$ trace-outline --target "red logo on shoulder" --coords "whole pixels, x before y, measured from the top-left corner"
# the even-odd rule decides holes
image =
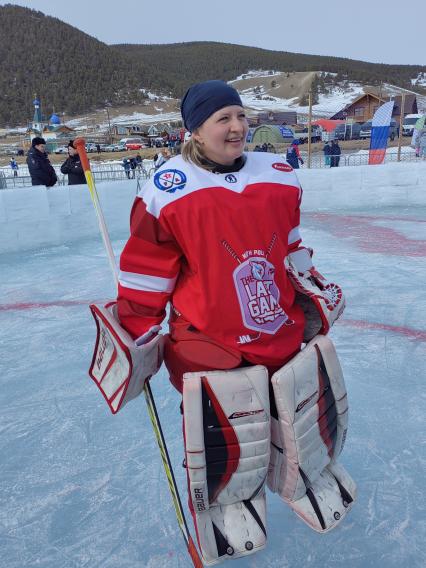
[[[283,163],[273,163],[272,166],[274,169],[285,172],[289,172],[293,171],[293,169],[289,164]]]

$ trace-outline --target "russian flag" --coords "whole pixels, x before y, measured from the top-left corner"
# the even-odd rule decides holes
[[[373,117],[372,124],[370,144],[368,164],[379,164],[383,163],[386,151],[388,140],[390,122],[394,105],[394,101],[390,101],[380,106],[376,111]]]

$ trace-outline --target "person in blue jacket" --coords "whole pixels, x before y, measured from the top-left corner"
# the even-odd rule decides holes
[[[40,137],[35,137],[32,141],[32,146],[28,153],[27,159],[27,163],[33,186],[43,185],[47,187],[51,187],[55,185],[57,181],[57,176],[53,167],[50,162],[46,152],[46,143],[44,139]]]
[[[331,147],[328,141],[327,140],[323,148],[323,151],[325,159],[325,166],[330,166],[331,162]]]
[[[295,139],[287,150],[286,155],[286,159],[289,164],[294,168],[292,169],[298,169],[299,167],[299,161],[303,166],[303,160],[301,157],[298,145],[298,140]]]

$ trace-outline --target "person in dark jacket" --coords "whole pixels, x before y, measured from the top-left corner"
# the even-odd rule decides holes
[[[328,141],[327,140],[323,148],[323,151],[325,159],[325,166],[330,166],[331,162],[331,147]]]
[[[286,159],[289,164],[294,168],[292,169],[299,169],[299,161],[302,166],[304,162],[300,154],[300,151],[298,145],[298,140],[293,140],[292,144],[291,144],[287,150],[286,155]]]
[[[57,181],[57,177],[55,171],[48,158],[46,151],[46,143],[44,139],[40,137],[35,137],[32,141],[32,146],[28,153],[27,159],[27,163],[33,186],[43,185],[47,187],[53,187]]]
[[[337,140],[333,140],[332,142],[330,154],[331,160],[330,167],[337,167],[339,166],[341,151],[340,147]]]
[[[68,185],[78,185],[85,184],[86,182],[85,176],[81,162],[77,149],[74,146],[74,141],[70,140],[68,144],[68,152],[69,156],[61,166],[61,172],[68,175]]]

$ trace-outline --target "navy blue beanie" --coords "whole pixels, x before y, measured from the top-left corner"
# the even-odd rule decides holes
[[[217,80],[211,80],[196,84],[189,88],[182,100],[181,105],[181,112],[184,125],[191,133],[200,126],[215,112],[227,106],[234,105],[243,106],[238,92],[232,87],[223,81]]]

